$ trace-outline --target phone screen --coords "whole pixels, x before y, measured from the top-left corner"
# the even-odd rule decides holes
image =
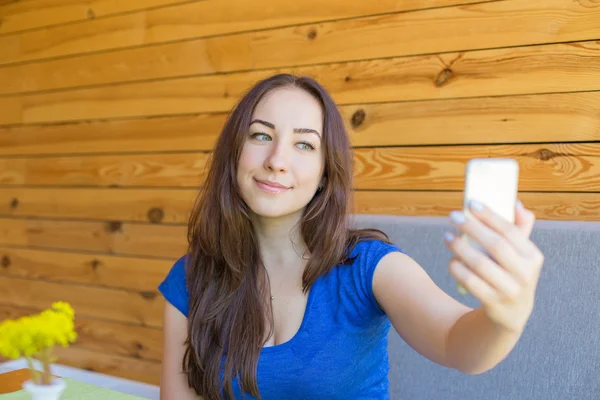
[[[517,199],[519,167],[517,162],[513,159],[471,159],[467,165],[465,180],[464,203],[464,207],[468,214],[468,202],[471,200],[476,200],[485,205],[508,221],[514,224],[515,216],[515,208]]]
[[[463,208],[467,218],[474,218],[469,211],[468,204],[469,200],[476,200],[485,205],[508,221],[514,224],[515,218],[515,209],[518,191],[519,166],[516,160],[506,158],[502,159],[496,158],[489,158],[487,159],[473,159],[468,162],[466,170],[464,196]],[[490,256],[478,243],[467,235],[463,234],[472,246],[482,251],[487,255]],[[466,295],[466,291],[461,285],[457,285],[458,292]]]

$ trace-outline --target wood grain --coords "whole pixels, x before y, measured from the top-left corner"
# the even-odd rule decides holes
[[[300,2],[280,2],[274,8],[271,0],[223,0],[191,2],[98,19],[90,19],[84,23],[62,25],[26,32],[19,35],[0,36],[0,48],[4,49],[0,56],[0,64],[77,54],[204,37],[326,21],[366,16],[375,14],[399,12],[480,2],[476,0],[410,0],[406,1],[388,0],[373,2],[350,2],[339,0],[323,2],[319,0],[307,0]],[[0,34],[4,31],[0,28]]]
[[[75,326],[78,337],[76,343],[78,348],[139,359],[158,361],[162,360],[163,334],[161,329],[145,327],[90,318],[80,316],[76,309]],[[16,307],[12,305],[0,304],[0,320],[19,318],[23,316],[35,314],[42,310],[40,309]]]
[[[129,289],[139,291],[155,291],[172,266],[175,260],[132,257],[121,257],[102,254],[87,254],[0,246],[0,276],[25,278],[30,279],[66,283],[84,284],[104,287]]]
[[[504,145],[361,148],[355,150],[355,189],[391,190],[462,190],[466,165],[471,158],[514,158],[520,165],[520,191],[600,192],[600,143],[564,144],[546,144]],[[72,188],[66,185],[71,174],[77,174],[77,169],[70,171],[60,170],[66,177],[56,174],[55,181],[47,180],[46,185],[63,184],[63,188],[0,187],[0,215],[26,217],[112,220],[180,224],[187,223],[189,211],[197,194],[197,180],[190,181],[189,177],[194,175],[194,169],[181,168],[181,177],[172,173],[159,180],[153,173],[147,181],[140,172],[135,180],[121,181],[97,179],[102,171],[91,171],[85,175],[92,178],[86,181],[78,180],[77,185],[93,186],[100,185],[95,188]],[[192,165],[197,155],[193,153],[178,154],[177,160],[183,165]],[[157,154],[153,164],[158,167],[161,159],[170,160],[174,156]],[[122,158],[125,169],[136,159],[129,155]],[[128,183],[134,187],[119,189],[101,187],[109,185],[126,186]],[[156,185],[155,189],[135,187],[148,182]],[[48,158],[45,166],[47,170],[52,170],[54,158]],[[98,156],[94,163],[101,165],[102,156]],[[163,190],[166,186],[178,190]],[[165,164],[164,169],[169,169],[169,164]],[[45,171],[42,164],[39,171]]]
[[[600,140],[600,92],[516,96],[372,104],[359,104],[339,107],[354,146],[375,146],[492,143],[584,141]],[[111,153],[125,153],[145,151],[204,151],[211,150],[226,118],[224,114],[203,114],[198,116],[189,116],[85,122],[60,125],[33,125],[0,127],[0,155]],[[0,158],[0,178],[3,182],[18,181],[14,168],[25,168],[19,159],[8,161]],[[88,163],[81,158],[65,159],[60,164],[67,165],[72,162],[74,167]],[[199,171],[206,157],[197,160]],[[76,181],[80,178],[75,175],[71,178]],[[178,163],[176,159],[166,164]],[[147,165],[139,168],[153,168]],[[103,174],[113,173],[105,170]]]
[[[378,191],[357,191],[355,195],[355,212],[363,214],[401,215],[424,216],[446,216],[453,210],[462,209],[462,192],[442,192]],[[538,220],[560,220],[571,221],[575,220],[600,221],[600,195],[596,193],[519,193],[519,198],[527,208],[534,212]]]
[[[562,142],[573,141],[592,141],[600,139],[600,115],[594,110],[600,103],[600,92],[479,98],[437,101],[364,105],[343,108],[344,119],[350,127],[351,141],[356,146],[425,145],[437,145],[444,144],[453,145],[474,144]],[[357,114],[361,123],[356,127],[352,127],[352,120]]]
[[[187,248],[185,226],[171,226],[144,224],[124,224],[120,226],[121,232],[109,233],[104,231],[109,224],[94,222],[50,220],[33,220],[0,218],[0,245],[28,246],[46,249],[84,251],[122,255],[160,257],[172,260],[184,254]],[[356,212],[398,215],[445,215],[451,209],[461,205],[462,192],[424,191],[357,191],[356,195]],[[600,197],[597,193],[566,193],[562,192],[542,193],[520,192],[520,196],[526,205],[532,209],[538,219],[575,220],[600,220]]]
[[[4,304],[41,309],[49,308],[53,302],[60,300],[69,302],[79,315],[84,317],[97,318],[117,322],[121,322],[153,327],[161,327],[164,299],[157,291],[149,292],[139,292],[79,285],[57,283],[0,276],[0,290]]]
[[[169,223],[185,223],[188,219],[188,215],[196,195],[196,190],[192,189],[171,190],[149,189],[68,189],[20,188],[10,189],[0,188],[0,216],[11,216],[52,218],[56,217],[70,219],[72,218],[132,222],[150,222],[154,224]]]
[[[31,379],[31,371],[27,368],[22,368],[22,369],[6,372],[0,373],[0,395],[16,392],[22,390],[22,386],[24,382]],[[0,361],[5,361],[4,357],[0,355]]]
[[[0,218],[0,245],[8,245],[27,246],[43,249],[70,250],[118,255],[128,255],[167,258],[171,260],[184,255],[187,248],[187,229],[184,225],[177,226],[144,224],[122,223],[118,221],[100,222],[7,218]]]
[[[178,3],[176,0],[146,0],[142,3],[136,0],[41,0],[7,0],[0,5],[0,34],[12,33],[55,25],[77,22],[89,21],[99,17],[105,17],[115,14],[140,10],[152,7]]]
[[[566,192],[600,192],[600,143],[589,144],[560,144],[471,146],[384,148],[356,149],[355,154],[355,187],[359,189],[371,189],[432,190],[436,191],[451,190],[462,190],[464,183],[464,176],[467,162],[473,158],[513,158],[518,162],[520,171],[519,190],[529,192],[539,191]]]
[[[99,351],[93,351],[76,346],[68,348],[57,348],[56,353],[60,364],[82,369],[106,374],[156,385],[160,385],[160,377],[161,363],[156,361],[145,360],[121,356]]]
[[[519,190],[527,192],[600,192],[600,145],[596,143],[582,144],[559,144],[480,146],[423,147],[356,149],[355,154],[355,188],[363,190],[385,190],[462,191],[466,164],[470,159],[479,157],[514,158],[519,163],[520,171]],[[129,222],[140,222],[185,224],[198,190],[193,188],[164,190],[160,188],[153,189],[63,188],[16,188],[0,188],[0,215],[43,218],[109,220]],[[176,179],[171,178],[170,183],[177,183]]]
[[[80,122],[73,124],[59,124],[0,127],[0,155],[32,154],[106,153],[140,151],[163,151],[205,149],[212,149],[225,121],[226,114],[202,114],[200,115],[124,120]]]
[[[68,186],[90,187],[180,187],[197,188],[203,183],[206,177],[206,169],[210,154],[202,152],[192,153],[154,153],[150,154],[138,153],[122,155],[98,155],[54,156],[22,158],[0,158],[0,185]]]
[[[561,44],[408,57],[296,68],[284,71],[310,76],[323,83],[339,105],[364,103],[451,99],[458,98],[600,90],[597,72],[600,68],[600,41]],[[164,80],[151,82],[114,85],[93,88],[0,98],[0,104],[4,104],[7,111],[0,116],[0,123],[35,123],[166,115],[205,112],[228,112],[254,83],[278,72],[278,70],[263,70],[240,73]]]
[[[565,2],[561,0],[549,0],[533,3],[528,0],[510,0],[475,4],[313,24],[222,36],[55,59],[40,62],[9,65],[0,69],[0,88],[5,88],[3,93],[17,93],[164,78],[238,71],[301,66],[348,61],[494,48],[572,41],[597,40],[600,35],[600,4],[588,2]]]

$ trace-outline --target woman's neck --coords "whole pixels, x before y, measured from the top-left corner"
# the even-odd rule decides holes
[[[296,270],[304,267],[307,254],[306,245],[301,234],[300,227],[301,212],[277,218],[268,218],[256,216],[253,219],[254,228],[257,236],[261,256],[267,270],[279,270],[283,269],[287,270],[291,269]]]

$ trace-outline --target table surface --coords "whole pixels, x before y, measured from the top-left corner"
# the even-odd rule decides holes
[[[144,400],[144,398],[93,385],[68,378],[64,378],[67,383],[67,387],[61,398],[68,400],[104,400],[109,398],[113,400]],[[22,384],[26,381],[30,379],[30,370],[26,368],[0,374],[0,397],[6,397],[14,400],[18,399],[22,400],[26,399],[30,399],[30,395],[22,390]]]
[[[30,370],[26,368],[0,374],[0,394],[11,393],[22,389],[22,384],[26,381],[30,379]]]

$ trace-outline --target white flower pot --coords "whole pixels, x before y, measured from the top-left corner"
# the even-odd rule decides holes
[[[31,400],[59,400],[62,394],[66,387],[66,384],[64,380],[59,378],[55,378],[50,385],[39,385],[34,383],[30,380],[26,381],[23,385],[23,389],[27,392],[31,394]]]

